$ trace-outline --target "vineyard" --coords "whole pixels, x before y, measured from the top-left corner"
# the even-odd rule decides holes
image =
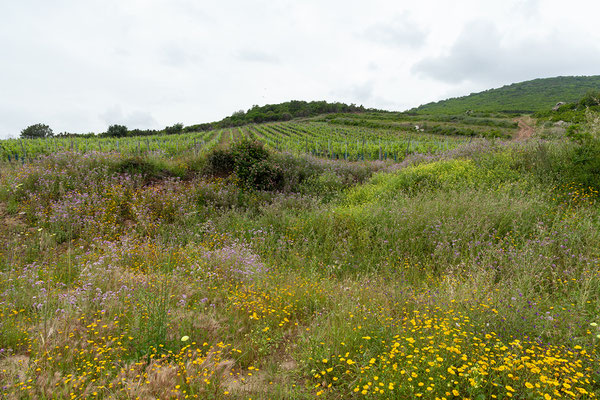
[[[296,153],[309,153],[315,156],[333,159],[341,159],[353,161],[370,160],[390,160],[399,161],[409,154],[418,153],[435,153],[453,148],[472,139],[468,138],[447,137],[418,133],[401,132],[389,130],[334,126],[322,123],[284,123],[286,124],[254,125],[247,129],[247,136],[265,143],[267,147],[275,150]]]
[[[167,157],[187,152],[197,153],[208,151],[218,145],[224,145],[244,138],[261,141],[271,150],[300,154],[310,154],[317,157],[354,161],[379,160],[401,161],[410,154],[421,153],[431,154],[446,151],[462,144],[483,138],[508,138],[514,134],[516,123],[508,119],[500,117],[454,116],[410,116],[399,113],[367,113],[363,114],[336,114],[304,121],[247,125],[243,127],[170,135],[157,135],[142,137],[111,138],[107,137],[56,137],[41,139],[11,139],[0,141],[0,161],[27,162],[40,156],[66,151],[85,153],[96,151],[134,155],[149,154],[162,154]]]
[[[115,152],[123,154],[136,154],[159,153],[170,156],[186,151],[193,151],[197,153],[201,151],[209,150],[219,143],[224,130],[174,135],[157,135],[140,138],[140,137],[113,138],[95,137],[90,138],[78,137],[59,137],[32,139],[9,139],[0,141],[0,160],[12,162],[23,162],[30,161],[40,156],[67,151],[80,153],[99,152]]]

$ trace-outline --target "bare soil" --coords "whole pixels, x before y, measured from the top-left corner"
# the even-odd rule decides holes
[[[535,130],[533,126],[533,122],[532,118],[528,116],[523,116],[514,120],[519,123],[518,124],[519,129],[517,133],[513,139],[519,141],[528,139],[534,134]]]

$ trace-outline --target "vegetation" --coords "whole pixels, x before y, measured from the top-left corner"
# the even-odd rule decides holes
[[[537,112],[533,115],[540,121],[544,121],[557,122],[562,121],[574,124],[579,124],[587,120],[587,112],[600,112],[600,90],[589,91],[582,97],[576,101],[561,105],[556,109],[549,109]],[[572,129],[578,129],[576,127]]]
[[[600,76],[569,76],[551,78],[537,79],[504,86],[500,88],[487,90],[479,93],[473,93],[469,95],[426,104],[412,110],[417,113],[434,114],[463,114],[469,111],[492,112],[525,113],[533,113],[539,111],[549,110],[559,102],[576,102],[590,90],[598,90],[600,86]]]
[[[128,135],[128,130],[126,126],[122,125],[115,124],[110,126],[109,126],[107,130],[104,135],[108,137],[124,137]]]
[[[392,142],[394,135],[408,135],[402,117],[375,113],[370,120],[390,125],[385,129],[317,122],[254,125],[220,132],[216,143],[202,151],[121,151],[105,146],[112,138],[73,139],[79,148],[63,148],[24,163],[0,162],[0,317],[0,397],[10,399],[56,398],[345,399],[508,399],[591,399],[600,396],[600,239],[598,117],[591,112],[569,141],[507,141],[432,135],[412,128],[411,134],[449,143],[432,151],[420,146],[400,159],[332,157],[333,152],[293,151],[298,138],[315,137],[318,148],[362,136]],[[131,140],[135,150],[141,142],[134,138],[120,138],[120,148]],[[186,133],[168,136],[194,139]]]
[[[42,138],[49,137],[53,136],[53,132],[51,128],[47,125],[39,123],[41,124],[31,125],[21,131],[21,138]]]
[[[325,115],[299,122],[252,124],[237,128],[176,134],[175,131],[186,131],[179,123],[170,128],[170,135],[158,134],[142,137],[132,136],[125,126],[112,125],[108,133],[98,137],[78,137],[60,135],[50,140],[8,140],[0,143],[0,159],[11,161],[23,161],[65,150],[87,153],[93,151],[110,151],[126,154],[139,154],[153,152],[164,152],[170,155],[192,152],[196,154],[209,150],[218,144],[223,146],[239,139],[258,140],[270,149],[298,154],[305,153],[330,159],[359,160],[393,160],[400,163],[407,156],[414,153],[435,154],[455,147],[464,142],[489,138],[511,138],[516,132],[516,122],[502,115],[491,115],[463,117],[421,115],[417,117],[401,113],[368,112],[359,114],[341,113]]]
[[[262,106],[256,105],[246,112],[238,111],[216,124],[220,127],[246,125],[244,124],[278,121],[286,121],[294,118],[309,117],[330,113],[351,112],[361,112],[366,110],[363,106],[349,105],[342,103],[329,103],[325,101],[316,101],[308,102],[295,100],[278,104],[273,104]]]

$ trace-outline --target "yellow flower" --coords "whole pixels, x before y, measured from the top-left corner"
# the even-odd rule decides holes
[[[185,335],[187,336],[183,336],[181,339],[182,342],[185,342],[189,340],[189,336]]]
[[[529,389],[531,389],[535,386],[534,385],[528,382],[525,382],[525,386]]]

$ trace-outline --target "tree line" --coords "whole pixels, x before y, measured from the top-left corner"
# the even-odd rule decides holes
[[[366,109],[362,105],[348,104],[338,102],[330,103],[323,101],[304,101],[295,100],[278,104],[270,104],[263,106],[255,105],[247,111],[241,110],[236,112],[220,121],[185,126],[180,122],[160,130],[148,129],[129,129],[126,125],[114,124],[109,126],[106,131],[98,135],[105,137],[116,137],[147,136],[161,134],[169,135],[174,134],[205,131],[239,126],[254,123],[285,121],[297,118],[318,116],[322,114],[339,113],[356,113],[370,111],[381,111],[373,109]],[[76,136],[82,137],[96,136],[92,133],[81,134],[65,132],[55,135],[49,126],[41,123],[27,127],[21,131],[21,138],[39,138],[57,136]]]

